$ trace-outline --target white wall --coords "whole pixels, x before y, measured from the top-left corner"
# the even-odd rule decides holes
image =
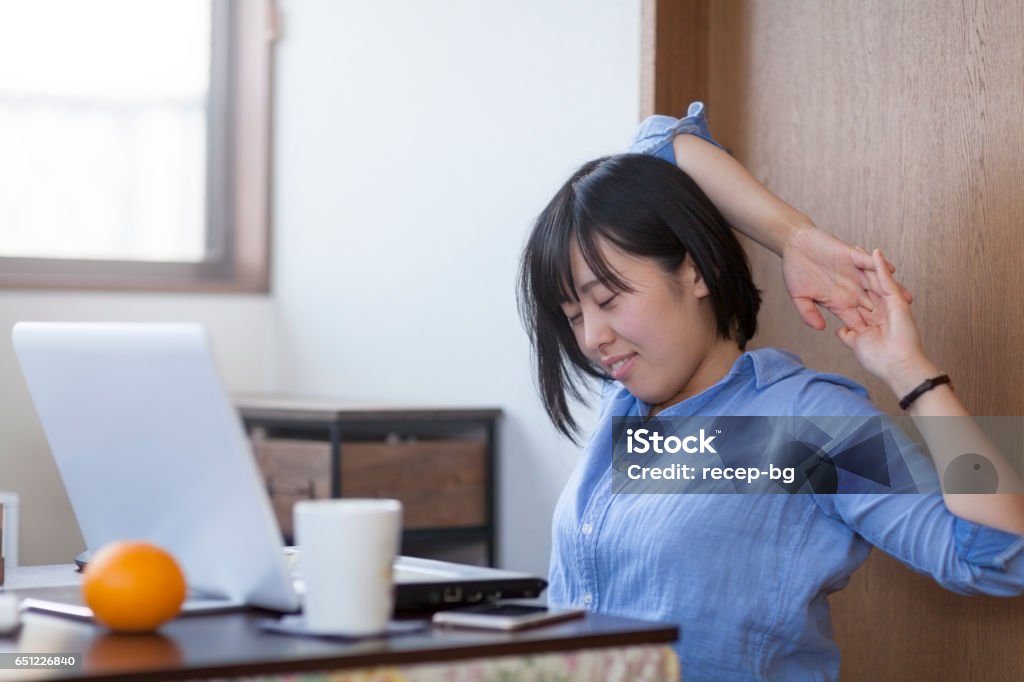
[[[636,125],[639,94],[640,0],[392,1],[363,3],[328,0],[281,0],[283,31],[276,59],[274,178],[274,292],[271,297],[0,292],[0,487],[18,491],[22,499],[22,564],[66,561],[82,542],[14,357],[8,330],[18,320],[197,320],[209,325],[229,389],[317,394],[402,403],[500,406],[506,413],[500,432],[500,541],[504,566],[546,572],[551,510],[578,453],[550,427],[534,390],[527,341],[515,310],[514,287],[518,255],[533,218],[572,170],[591,157],[622,150]]]
[[[241,391],[266,390],[269,385],[267,359],[270,355],[271,303],[266,296],[175,296],[87,293],[25,292],[0,291],[0,489],[14,490],[20,497],[20,565],[67,562],[85,547],[15,357],[9,330],[18,320],[117,321],[198,321],[206,324],[211,333],[221,372],[230,389]]]
[[[551,512],[557,495],[577,456],[577,449],[555,435],[543,412],[533,386],[527,338],[515,312],[514,284],[518,255],[532,220],[574,168],[590,158],[624,149],[638,120],[640,8],[638,0],[524,0],[509,2],[391,0],[366,4],[331,0],[282,0],[283,36],[277,53],[275,131],[275,310],[278,317],[277,383],[283,390],[391,402],[499,406],[506,410],[500,438],[500,563],[510,567],[546,572]]]

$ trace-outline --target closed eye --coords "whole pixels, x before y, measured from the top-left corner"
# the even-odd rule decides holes
[[[608,307],[619,295],[616,293],[606,300],[598,304],[600,308],[604,309]]]

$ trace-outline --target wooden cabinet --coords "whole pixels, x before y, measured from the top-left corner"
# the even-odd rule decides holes
[[[404,509],[403,553],[494,565],[496,561],[494,478],[495,464],[495,432],[500,410],[378,407],[326,401],[262,396],[238,396],[235,401],[253,444],[253,448],[286,542],[292,542],[292,507],[298,500],[337,497],[387,497],[402,500]]]
[[[485,446],[483,442],[472,440],[393,440],[389,442],[346,442],[341,463],[342,497],[392,497],[403,502],[403,528],[410,529],[482,527],[486,524]],[[292,504],[300,499],[322,499],[331,497],[330,482],[331,447],[326,443],[288,439],[269,439],[258,430],[253,439],[254,451],[265,480],[283,533],[289,537],[292,533]]]

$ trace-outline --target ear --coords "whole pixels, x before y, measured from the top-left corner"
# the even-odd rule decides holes
[[[688,254],[680,267],[679,272],[680,281],[686,290],[691,293],[698,300],[709,296],[710,292],[700,272],[697,268]]]

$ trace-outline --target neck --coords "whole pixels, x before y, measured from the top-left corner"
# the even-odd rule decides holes
[[[649,416],[654,416],[663,410],[681,402],[702,392],[717,383],[728,373],[742,353],[737,344],[733,340],[720,340],[713,344],[708,354],[706,354],[685,386],[671,398],[663,402],[651,406]]]

